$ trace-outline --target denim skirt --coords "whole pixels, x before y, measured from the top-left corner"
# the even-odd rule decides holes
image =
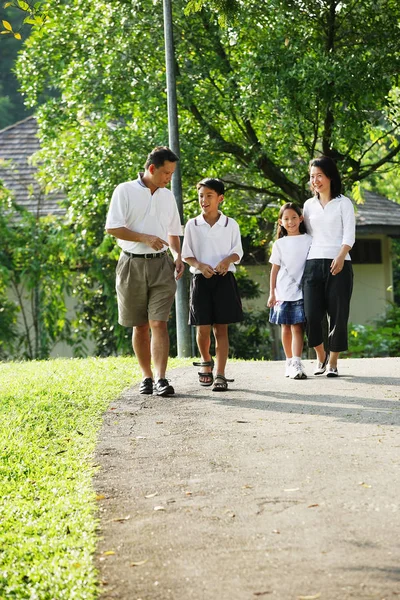
[[[295,301],[279,301],[270,309],[269,322],[274,324],[281,325],[283,324],[288,325],[296,324],[305,322],[304,306],[303,299]]]

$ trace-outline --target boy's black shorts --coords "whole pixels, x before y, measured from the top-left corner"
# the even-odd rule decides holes
[[[190,304],[189,325],[206,325],[235,323],[243,320],[243,314],[241,301],[236,280],[232,272],[228,272],[225,276],[219,275],[215,275],[207,279],[201,274],[194,275],[191,282],[190,291]]]

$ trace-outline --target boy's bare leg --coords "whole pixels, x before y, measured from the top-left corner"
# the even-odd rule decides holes
[[[210,348],[211,340],[210,336],[211,330],[211,325],[202,325],[196,327],[196,339],[198,348],[203,362],[207,362],[211,360]],[[212,367],[200,367],[200,373],[212,373]],[[200,383],[207,383],[207,379],[200,376]]]
[[[283,324],[282,326],[281,324],[281,338],[282,344],[286,358],[291,359],[293,355],[292,350],[292,332],[291,325],[287,325]]]
[[[150,321],[151,337],[151,354],[157,379],[161,379],[165,378],[166,371],[169,353],[169,338],[167,326],[167,322],[163,321],[157,321],[153,320]]]
[[[144,325],[133,327],[132,338],[132,346],[142,372],[143,378],[152,378],[150,345],[150,335],[149,324],[147,323]]]
[[[301,358],[303,349],[304,339],[304,335],[303,324],[297,324],[291,325],[292,345],[292,352],[293,356]]]
[[[211,360],[210,348],[211,340],[210,336],[211,330],[211,325],[201,325],[196,327],[196,339],[198,348],[201,356],[202,362],[207,362]],[[213,372],[212,371],[211,367],[200,367],[200,372],[207,373]]]
[[[228,328],[228,324],[214,324],[213,329],[215,338],[216,356],[216,374],[225,375],[225,369],[228,356],[229,349]]]

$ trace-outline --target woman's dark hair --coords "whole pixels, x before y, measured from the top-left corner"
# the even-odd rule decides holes
[[[157,168],[162,167],[166,161],[173,162],[178,162],[179,160],[178,156],[171,150],[165,146],[158,146],[151,151],[146,159],[145,168],[146,170],[152,164]]]
[[[309,164],[309,172],[312,167],[317,167],[321,169],[327,178],[328,177],[331,181],[331,199],[335,198],[341,195],[342,191],[342,187],[341,178],[336,164],[330,157],[324,156],[319,157],[311,160]],[[314,193],[319,197],[318,193]]]
[[[279,212],[278,219],[282,219],[283,214],[285,210],[291,209],[295,211],[300,218],[302,215],[302,211],[300,207],[296,203],[290,202],[285,204],[281,207]],[[288,235],[287,230],[278,222],[276,239],[284,237]],[[304,221],[302,221],[299,227],[299,232],[302,234],[308,233],[305,226]]]
[[[225,190],[224,184],[222,180],[215,178],[203,178],[196,186],[197,190],[198,190],[203,186],[208,188],[217,192],[218,195],[223,195]]]

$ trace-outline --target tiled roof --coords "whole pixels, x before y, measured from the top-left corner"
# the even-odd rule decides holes
[[[38,129],[35,117],[31,116],[0,131],[0,178],[4,183],[5,187],[13,192],[15,200],[19,205],[35,213],[38,211],[38,199],[39,203],[39,215],[53,214],[58,215],[65,213],[65,209],[61,208],[58,203],[64,196],[59,193],[41,197],[40,188],[34,177],[36,169],[31,163],[31,157],[40,147],[37,131]]]
[[[31,116],[0,131],[0,177],[7,188],[13,191],[17,203],[33,212],[37,212],[37,199],[40,189],[34,178],[36,168],[31,165],[31,157],[40,147],[37,131],[38,129],[35,117]],[[362,233],[384,233],[394,236],[400,236],[400,205],[382,196],[365,190],[363,194],[365,200],[364,204],[356,204],[356,214],[357,232]],[[43,215],[52,214],[64,214],[65,210],[57,204],[63,197],[61,193],[48,195],[41,199],[39,213]],[[31,185],[34,191],[33,197],[30,191]],[[12,162],[2,165],[3,160]]]
[[[362,233],[384,233],[393,236],[400,236],[400,204],[392,201],[383,196],[367,191],[363,191],[363,196],[366,201],[362,204],[356,204],[356,220],[357,232]]]

